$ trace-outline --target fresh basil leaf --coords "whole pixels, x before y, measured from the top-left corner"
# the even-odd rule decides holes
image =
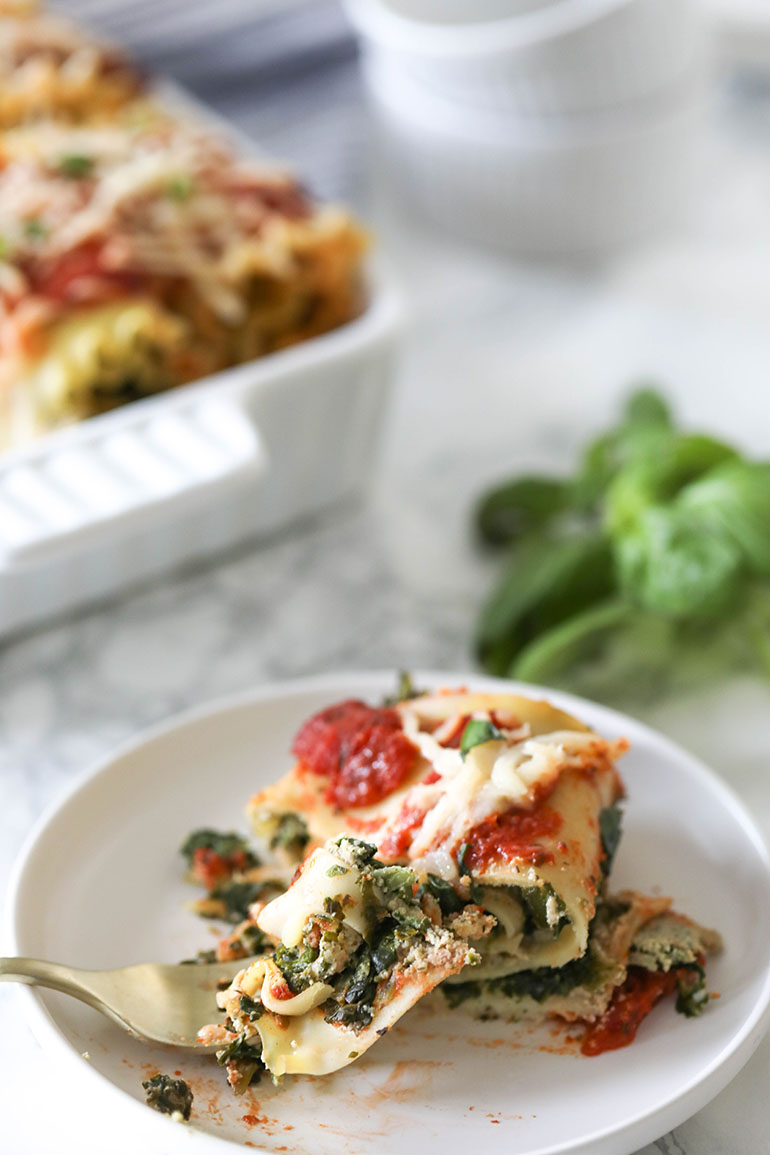
[[[610,600],[590,608],[569,618],[552,629],[542,634],[523,649],[508,671],[509,676],[519,680],[540,683],[558,682],[562,674],[576,663],[587,659],[594,662],[600,659],[609,634],[613,634],[619,626],[625,625],[634,609],[622,600]]]
[[[610,544],[603,535],[591,534],[560,541],[539,537],[528,540],[515,553],[500,583],[484,608],[478,626],[477,647],[484,664],[502,674],[507,673],[511,664],[527,643],[570,617],[609,596],[615,589],[614,565]]]
[[[471,719],[464,728],[460,744],[460,752],[463,760],[475,746],[503,738],[503,733],[491,722],[484,719]]]
[[[671,439],[657,447],[654,453],[633,463],[619,473],[607,492],[604,522],[609,533],[614,535],[632,530],[648,506],[671,502],[683,488],[724,462],[737,459],[737,451],[724,443],[704,435],[686,435]]]
[[[476,513],[476,524],[481,537],[490,544],[499,545],[514,542],[534,528],[541,528],[570,505],[570,487],[566,482],[550,478],[533,476],[518,478],[492,489],[482,499]]]
[[[741,583],[742,560],[739,549],[727,540],[704,532],[676,510],[662,506],[653,506],[641,513],[634,531],[618,538],[615,551],[620,587],[632,603],[661,614],[676,617],[716,617],[727,611],[737,596]]]
[[[641,425],[654,426],[665,428],[673,428],[672,414],[670,408],[660,393],[649,387],[637,389],[629,398],[626,404],[623,424],[627,427],[637,427]]]
[[[683,514],[693,517],[706,533],[719,536],[732,542],[741,552],[748,569],[757,576],[770,578],[770,463],[731,461],[708,474],[682,491],[678,500],[678,505]]]
[[[643,389],[636,392],[629,398],[621,421],[617,428],[592,441],[585,451],[573,485],[573,499],[578,509],[592,510],[604,495],[609,485],[622,469],[631,464],[653,459],[674,433],[670,411],[660,395],[650,389]]]

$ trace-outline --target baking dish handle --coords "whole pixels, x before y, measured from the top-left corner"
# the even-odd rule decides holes
[[[17,455],[10,453],[0,466],[0,568],[8,571],[60,559],[87,546],[125,540],[125,535],[156,529],[226,499],[230,492],[245,487],[256,489],[268,466],[268,454],[255,423],[236,397],[187,401],[171,407],[139,407],[129,421],[125,412],[106,415],[120,420],[95,420],[90,437],[68,438],[66,429]]]

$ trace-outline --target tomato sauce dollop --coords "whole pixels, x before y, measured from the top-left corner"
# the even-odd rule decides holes
[[[321,711],[305,723],[294,740],[292,751],[305,768],[328,779],[325,801],[341,809],[366,806],[380,801],[401,785],[413,768],[419,752],[403,733],[401,717],[396,710],[388,708],[374,708],[359,700],[350,699]]]
[[[581,1053],[587,1056],[596,1056],[608,1051],[622,1048],[632,1043],[642,1022],[660,999],[673,993],[677,986],[679,971],[651,971],[638,967],[630,967],[624,983],[615,992],[607,1009],[599,1020],[588,1026],[581,1043]]]
[[[483,870],[492,863],[503,861],[523,860],[538,865],[554,861],[554,854],[539,843],[541,838],[555,836],[563,825],[560,813],[542,804],[534,810],[513,810],[492,816],[474,828],[469,834],[467,840],[469,847],[466,860],[469,865],[478,870]]]

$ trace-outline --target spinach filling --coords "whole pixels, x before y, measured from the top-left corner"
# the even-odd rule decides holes
[[[146,1104],[160,1112],[171,1115],[180,1115],[185,1121],[190,1118],[193,1099],[193,1094],[189,1086],[184,1080],[163,1074],[158,1074],[143,1082],[142,1085],[146,1093]]]
[[[697,1017],[702,1014],[710,998],[705,979],[705,972],[702,966],[697,963],[687,968],[687,973],[679,978],[677,986],[677,996],[675,1004],[676,1011],[686,1017]]]
[[[610,873],[622,833],[622,812],[617,805],[601,809],[599,816],[599,824],[602,847],[604,854],[601,866],[602,872],[605,879]]]
[[[562,928],[568,921],[564,902],[548,882],[541,887],[520,887],[517,892],[525,908],[525,934],[532,934],[537,931],[549,932],[553,938],[557,938]],[[554,909],[557,915],[556,921],[552,921]],[[549,911],[552,915],[549,922]]]
[[[203,910],[199,912],[205,917],[220,917],[233,924],[237,924],[249,917],[249,907],[263,896],[265,889],[276,889],[276,884],[268,881],[254,882],[239,880],[229,880],[209,891],[208,898],[220,904],[219,908],[208,914]]]
[[[260,1062],[261,1048],[261,1041],[258,1035],[250,1040],[242,1033],[216,1052],[217,1063],[227,1069],[228,1080],[236,1094],[241,1094],[250,1084],[258,1082],[264,1072]]]
[[[542,967],[496,978],[441,986],[449,1007],[454,1008],[471,998],[478,998],[485,994],[498,994],[515,999],[531,998],[540,1004],[550,997],[566,995],[577,986],[597,987],[605,980],[606,966],[591,953],[586,954],[558,968]]]
[[[310,835],[306,824],[300,816],[293,812],[287,812],[281,815],[269,839],[269,846],[271,850],[282,849],[295,858],[300,859],[310,839]]]
[[[442,915],[446,916],[458,912],[463,909],[464,903],[452,885],[437,875],[428,874],[426,879],[418,888],[417,896],[420,900],[427,894],[436,900],[440,908]]]
[[[196,852],[201,849],[211,851],[225,861],[230,861],[237,855],[239,869],[247,869],[259,865],[259,859],[250,849],[245,839],[233,832],[222,833],[209,828],[201,828],[191,833],[181,847],[180,851],[191,866]]]
[[[374,1017],[374,1004],[378,991],[389,981],[395,964],[405,957],[419,932],[413,925],[405,925],[396,918],[385,918],[379,926],[371,943],[363,942],[334,982],[334,993],[323,1005],[325,1021],[332,1023],[342,1023],[361,1029],[369,1025]]]
[[[362,872],[361,883],[364,905],[369,915],[369,930],[364,938],[344,924],[344,913],[340,902],[326,898],[324,914],[313,918],[301,944],[291,949],[279,944],[275,951],[275,960],[293,994],[297,994],[315,982],[327,982],[333,986],[333,993],[322,1006],[326,1022],[341,1023],[361,1029],[372,1023],[377,992],[389,981],[395,965],[406,957],[418,938],[432,925],[419,904],[428,893],[438,904],[443,916],[461,910],[464,904],[448,883],[432,874],[419,886],[416,873],[407,867],[385,865],[376,858],[376,848],[357,839],[344,838],[348,860]]]

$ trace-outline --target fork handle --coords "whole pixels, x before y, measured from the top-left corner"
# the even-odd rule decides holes
[[[14,958],[0,958],[0,981],[14,981],[33,986],[41,986],[63,992],[81,999],[86,998],[88,993],[83,989],[81,973],[77,968],[26,957],[16,957]]]

